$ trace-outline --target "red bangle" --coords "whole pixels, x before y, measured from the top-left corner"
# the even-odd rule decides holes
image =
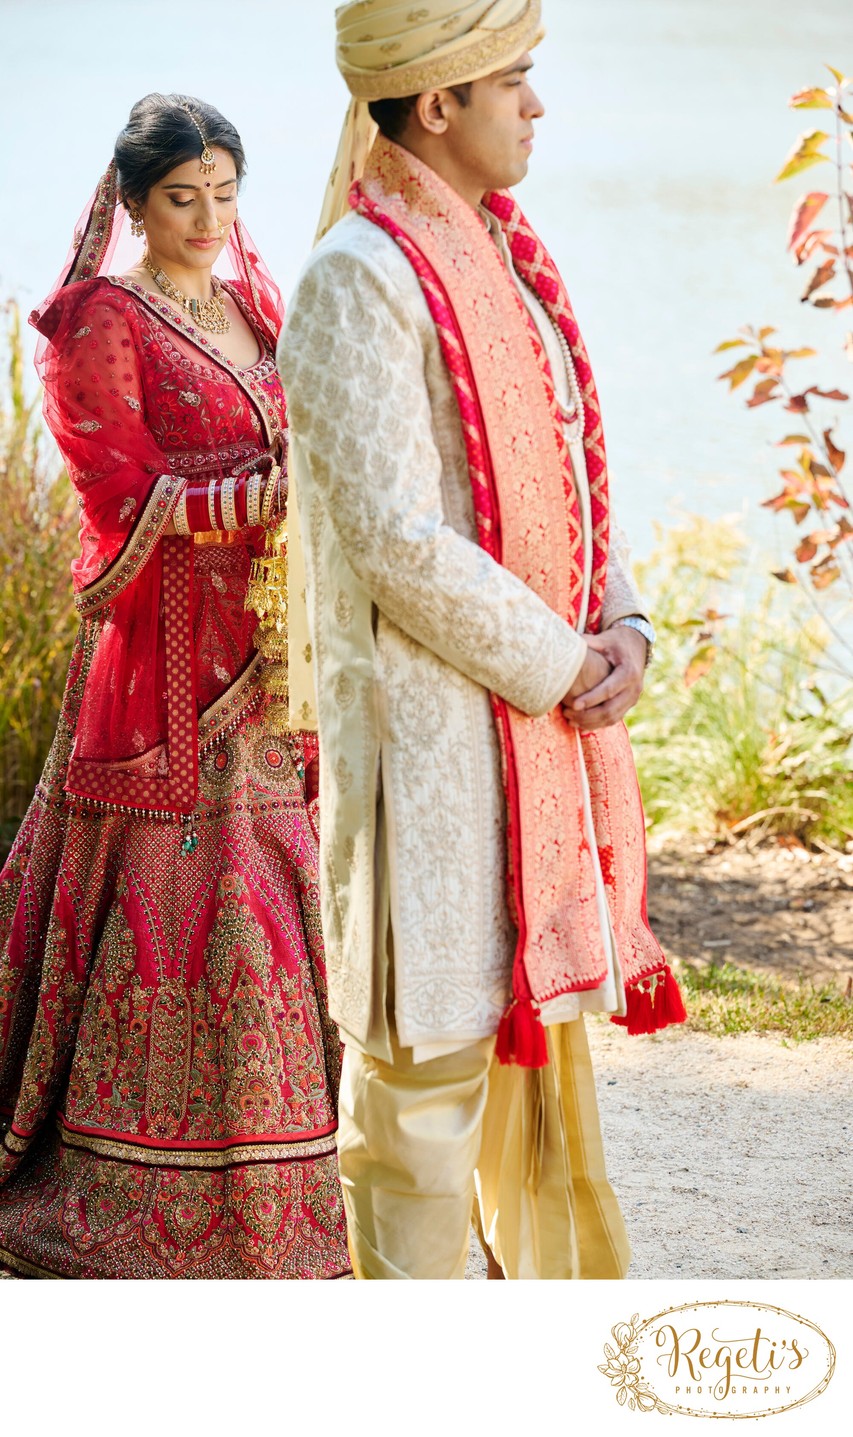
[[[247,481],[245,476],[241,476],[237,481],[234,494],[234,506],[237,518],[238,528],[242,528],[246,527],[248,522],[247,507]]]
[[[211,480],[208,484],[208,511],[209,519],[208,528],[214,531],[226,529],[222,507],[221,480]]]
[[[210,527],[207,502],[207,487],[192,485],[187,488],[186,514],[188,526],[192,534],[208,531]]]

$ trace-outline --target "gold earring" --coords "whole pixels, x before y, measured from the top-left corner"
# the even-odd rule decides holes
[[[143,236],[145,232],[143,220],[141,215],[137,210],[129,209],[128,212],[131,224],[131,232],[133,236],[138,238]]]

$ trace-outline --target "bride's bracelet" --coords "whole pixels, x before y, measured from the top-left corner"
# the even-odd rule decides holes
[[[221,480],[212,480],[206,484],[187,484],[175,513],[175,527],[177,532],[184,534],[194,534],[224,531],[235,532],[247,526],[247,482],[244,476],[226,476]]]
[[[263,476],[257,472],[249,474],[246,480],[246,494],[247,524],[252,527],[260,526],[261,522],[261,503],[263,488]]]
[[[281,508],[280,491],[280,482],[282,470],[280,465],[274,465],[268,478],[264,492],[263,503],[261,513],[261,520],[264,525],[269,525],[274,512],[278,514]]]

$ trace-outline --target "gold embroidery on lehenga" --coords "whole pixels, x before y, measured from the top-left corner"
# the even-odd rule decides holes
[[[167,982],[159,990],[152,1012],[147,1084],[146,1119],[150,1132],[160,1138],[176,1138],[185,1117],[188,1095],[191,1015],[188,997],[183,984]]]

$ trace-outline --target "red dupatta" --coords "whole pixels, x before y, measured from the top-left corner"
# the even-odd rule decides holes
[[[480,544],[576,628],[583,594],[583,540],[575,482],[548,366],[533,325],[494,245],[474,210],[430,169],[405,150],[380,137],[373,149],[362,180],[351,192],[352,207],[391,234],[415,269],[434,322],[460,410]],[[686,1017],[676,983],[647,921],[644,819],[631,748],[624,724],[583,736],[580,745],[558,708],[540,718],[524,715],[493,693],[492,706],[502,753],[508,817],[509,903],[518,928],[512,1000],[499,1028],[497,1052],[501,1060],[541,1067],[548,1059],[537,1005],[565,994],[598,988],[606,979],[607,961],[597,914],[595,863],[585,834],[583,764],[591,801],[596,844],[627,996],[628,1031],[650,1031]],[[588,628],[599,627],[606,574],[608,537],[607,469],[599,407],[589,362],[559,273],[509,193],[499,193],[485,200],[505,230],[516,267],[562,329],[573,353],[586,411],[584,445],[592,503],[593,559]]]
[[[141,246],[129,246],[111,163],[81,221],[59,282],[30,320],[41,334],[36,360],[45,390],[45,418],[61,450],[78,495],[81,515],[81,552],[72,569],[76,603],[83,622],[83,644],[76,650],[69,681],[76,721],[66,788],[71,795],[118,807],[167,815],[191,815],[197,797],[199,720],[192,623],[194,549],[191,541],[164,535],[185,479],[234,473],[279,446],[286,418],[272,356],[283,312],[279,293],[237,220],[216,267],[257,333],[266,362],[241,372],[169,305],[127,281],[109,278],[111,267],[126,268]],[[163,379],[151,375],[154,332],[161,336]],[[153,388],[157,391],[159,438],[153,433],[145,410]]]

